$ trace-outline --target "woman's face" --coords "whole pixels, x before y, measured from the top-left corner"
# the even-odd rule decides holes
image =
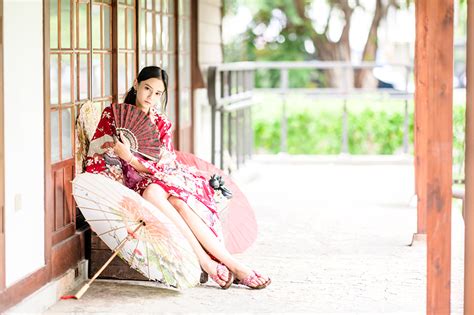
[[[159,79],[155,78],[150,78],[150,79],[142,81],[139,83],[135,79],[134,86],[136,93],[136,106],[147,112],[152,107],[156,106],[160,101],[165,89],[163,81]]]

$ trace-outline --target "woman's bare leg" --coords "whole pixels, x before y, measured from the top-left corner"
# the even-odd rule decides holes
[[[150,184],[145,190],[143,194],[144,198],[149,201],[157,207],[175,224],[191,245],[199,260],[201,267],[209,274],[216,274],[217,263],[210,258],[186,223],[176,210],[168,200],[169,194],[158,185],[156,184]],[[225,281],[218,279],[218,284],[222,286],[225,285]]]
[[[185,202],[178,198],[170,195],[169,201],[177,210],[204,248],[232,271],[238,279],[243,279],[252,273],[252,269],[246,266],[234,258],[225,247],[223,243],[219,241],[203,221]],[[257,277],[253,282],[254,285],[260,285],[265,283],[268,279],[267,277]]]

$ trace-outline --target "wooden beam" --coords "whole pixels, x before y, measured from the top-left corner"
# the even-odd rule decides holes
[[[465,247],[464,280],[464,314],[474,314],[474,309],[474,276],[474,198],[474,166],[473,160],[474,156],[474,149],[473,145],[474,137],[474,112],[472,107],[474,104],[474,32],[474,0],[468,0],[467,39],[467,63],[466,67],[467,73],[466,118],[465,153],[465,201],[464,205],[465,217]]]
[[[418,187],[421,191],[422,203],[426,202],[427,264],[427,314],[450,314],[451,244],[451,213],[452,183],[452,93],[453,71],[453,22],[454,0],[418,0],[416,5],[418,22],[417,33],[417,40],[422,39],[416,46],[418,59],[416,67],[421,75],[417,80],[417,97],[416,112],[422,119],[417,120],[421,141],[420,160],[422,176],[419,177]]]

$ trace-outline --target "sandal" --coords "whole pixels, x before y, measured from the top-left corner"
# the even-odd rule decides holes
[[[219,262],[216,268],[216,275],[209,274],[208,276],[215,282],[223,289],[227,289],[231,286],[234,281],[234,274],[224,265],[220,263]],[[225,285],[220,285],[218,281],[225,281]],[[227,270],[228,275],[226,281],[225,275],[225,271]],[[201,279],[203,278],[201,274]],[[208,273],[203,272],[206,274]]]
[[[243,279],[242,280],[236,279],[232,282],[235,284],[239,284],[244,285],[250,288],[251,289],[262,289],[266,287],[271,284],[271,280],[269,277],[268,279],[265,283],[258,285],[252,285],[252,284],[256,279],[261,278],[262,278],[262,275],[255,271],[251,271],[253,272]]]
[[[203,270],[202,270],[200,278],[200,284],[203,284],[208,282],[208,276],[207,272],[206,272]]]

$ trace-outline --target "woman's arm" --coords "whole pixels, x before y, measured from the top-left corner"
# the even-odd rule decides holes
[[[144,166],[143,165],[133,154],[130,155],[132,156],[128,163],[136,170],[139,172],[146,173],[151,173],[150,170],[149,170]]]

